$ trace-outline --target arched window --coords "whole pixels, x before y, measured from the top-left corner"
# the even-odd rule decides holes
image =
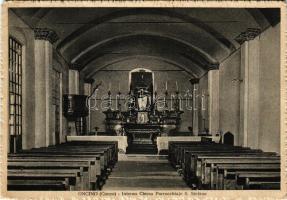
[[[23,112],[22,105],[22,82],[23,78],[22,73],[22,44],[12,37],[9,37],[9,124],[10,146],[10,152],[16,152],[22,149],[22,110]]]
[[[146,81],[147,86],[148,85],[151,85],[152,87],[152,91],[154,91],[154,74],[151,70],[143,68],[138,68],[131,70],[129,73],[129,88],[132,89],[133,87],[133,85],[136,78],[137,80],[137,76],[139,76],[143,77],[144,81]],[[145,74],[147,76],[144,76]],[[141,76],[142,74],[143,76]]]

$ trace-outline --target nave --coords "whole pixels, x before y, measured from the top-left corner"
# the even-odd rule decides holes
[[[117,143],[99,142],[71,142],[53,147],[49,147],[30,150],[8,155],[8,190],[68,190],[72,191],[85,190],[184,190],[192,189],[219,190],[266,189],[280,189],[280,156],[273,152],[264,152],[260,150],[222,144],[218,144],[211,141],[204,141],[198,142],[169,142],[168,156],[164,155],[126,154],[117,154],[118,150]]]
[[[109,178],[103,188],[103,190],[142,190],[188,190],[190,189],[183,180],[178,174],[176,170],[171,166],[166,156],[154,155],[141,155],[125,155],[119,156],[119,162],[115,166]]]

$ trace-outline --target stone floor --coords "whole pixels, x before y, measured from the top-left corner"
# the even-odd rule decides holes
[[[131,154],[127,155],[120,155],[119,160],[112,172],[102,190],[186,190],[184,189],[191,190],[185,183],[175,170],[172,168],[167,159],[166,156],[150,155],[136,155]]]

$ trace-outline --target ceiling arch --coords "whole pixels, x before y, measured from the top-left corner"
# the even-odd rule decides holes
[[[189,59],[199,67],[207,70],[211,68],[216,69],[218,66],[218,62],[208,55],[198,49],[183,41],[181,41],[176,38],[172,38],[164,36],[156,35],[150,35],[139,33],[134,34],[126,35],[110,39],[99,44],[95,44],[88,47],[85,51],[80,54],[72,61],[76,63],[80,63],[83,69],[93,60],[107,54],[125,56],[126,54],[131,55],[148,54],[152,54],[156,53],[160,57],[167,57],[171,58],[176,56],[175,60],[180,60],[183,56]]]
[[[84,32],[65,46],[65,48],[60,49],[62,55],[73,63],[82,55],[91,48],[91,44],[94,46],[100,45],[116,38],[125,38],[126,35],[136,35],[140,34],[147,35],[151,35],[169,38],[182,42],[191,47],[199,53],[213,62],[218,62],[230,54],[234,49],[230,49],[215,39],[213,35],[191,24],[186,24],[178,23],[179,21],[175,24],[165,23],[167,21],[169,22],[174,19],[167,18],[161,19],[155,16],[145,15],[142,18],[137,15],[137,20],[142,21],[147,21],[151,22],[153,18],[163,22],[161,25],[150,23],[146,26],[142,23],[134,23],[135,19],[116,19],[122,21],[120,22],[105,23],[95,26],[88,31]],[[134,21],[129,24],[130,20]],[[124,24],[120,23],[124,20]]]
[[[134,32],[132,33],[131,33],[120,35],[110,38],[107,39],[95,44],[92,44],[82,51],[71,60],[71,63],[76,63],[84,57],[91,52],[92,52],[99,49],[100,48],[115,42],[123,40],[128,40],[131,38],[137,38],[141,39],[149,37],[153,37],[155,39],[159,39],[167,41],[166,42],[171,41],[169,42],[177,43],[187,48],[185,49],[191,51],[201,58],[206,60],[210,63],[216,63],[217,61],[212,57],[205,52],[189,43],[185,41],[175,37],[166,35],[161,35],[152,33]]]
[[[79,61],[79,63],[84,63],[84,67],[77,70],[83,70],[86,74],[91,71],[97,66],[101,66],[113,60],[130,56],[145,55],[149,55],[161,58],[167,60],[171,60],[179,65],[185,66],[184,69],[188,71],[190,74],[194,74],[196,76],[200,76],[208,70],[218,68],[218,62],[208,62],[206,58],[202,55],[198,54],[198,51],[193,50],[188,46],[177,41],[171,40],[168,38],[151,36],[149,35],[137,35],[115,40],[110,43],[100,46],[92,51],[83,55]]]
[[[211,35],[223,45],[230,49],[234,49],[235,48],[231,42],[221,34],[217,31],[203,22],[198,19],[182,14],[179,12],[172,11],[165,9],[160,9],[150,8],[148,9],[138,8],[136,9],[122,9],[108,14],[99,18],[94,19],[79,28],[73,32],[58,44],[57,48],[60,50],[64,48],[69,45],[72,41],[78,38],[83,34],[96,27],[101,24],[105,23],[110,22],[115,19],[133,15],[139,16],[140,15],[144,15],[148,16],[152,15],[159,16],[167,16],[174,19],[179,19],[180,21],[173,20],[174,23],[184,22],[186,26],[186,24],[191,24],[203,30]],[[157,19],[159,18],[154,18]]]
[[[94,75],[99,71],[108,67],[112,65],[121,63],[121,62],[139,58],[150,59],[157,60],[162,62],[176,67],[176,68],[183,69],[190,77],[191,78],[198,78],[198,75],[194,74],[195,73],[191,70],[186,68],[186,66],[179,63],[177,63],[167,58],[160,57],[156,56],[148,55],[131,55],[129,56],[115,58],[107,63],[103,64],[100,63],[102,62],[95,62],[95,67],[91,69],[91,71],[86,72],[88,71],[83,70],[82,73],[84,73],[84,76],[88,78],[93,78]],[[139,66],[141,65],[139,64],[138,64]]]
[[[32,28],[46,28],[54,30],[59,35],[59,40],[53,44],[58,53],[72,66],[82,66],[81,70],[87,74],[95,70],[99,67],[107,65],[112,62],[116,62],[119,58],[126,59],[133,56],[148,56],[155,57],[164,61],[169,61],[181,67],[189,73],[195,76],[200,76],[210,69],[216,69],[220,63],[233,53],[240,45],[235,39],[240,33],[244,32],[248,28],[253,28],[263,30],[272,25],[280,20],[280,16],[275,18],[273,17],[276,10],[269,9],[221,8],[33,8],[29,9],[21,8],[16,8],[12,10]]]

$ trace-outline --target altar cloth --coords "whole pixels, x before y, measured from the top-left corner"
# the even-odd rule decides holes
[[[126,153],[126,150],[128,146],[127,137],[128,136],[67,136],[67,142],[74,141],[107,141],[117,141],[118,143],[118,148],[120,153]]]
[[[157,137],[157,143],[158,153],[163,152],[161,151],[166,151],[168,150],[168,146],[170,141],[190,141],[199,142],[203,136],[160,136],[161,137]],[[219,136],[204,136],[206,138],[211,138],[212,140],[213,141],[217,143],[219,142],[220,138]]]

